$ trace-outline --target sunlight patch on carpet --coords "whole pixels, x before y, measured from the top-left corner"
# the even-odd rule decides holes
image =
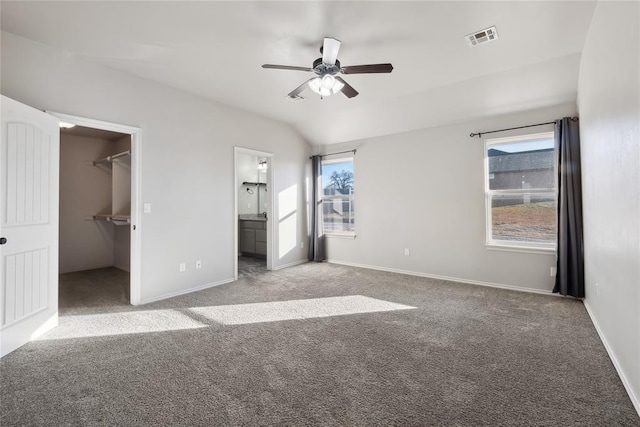
[[[138,311],[68,316],[60,317],[59,326],[42,336],[37,340],[52,340],[130,334],[144,333],[203,328],[208,326],[176,310],[170,309],[160,310]]]
[[[284,301],[217,306],[190,308],[192,312],[225,325],[236,325],[302,319],[317,318],[346,315],[415,309],[415,307],[399,304],[358,295],[346,296]]]

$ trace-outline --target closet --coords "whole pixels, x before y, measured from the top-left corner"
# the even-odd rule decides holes
[[[126,274],[126,299],[130,298],[128,272],[130,268],[131,156],[131,135],[79,127],[61,130],[60,143],[60,233],[59,270],[61,274],[91,271],[90,282],[82,290],[99,298],[100,288],[115,274],[108,267],[114,267]],[[118,279],[122,281],[122,273]]]

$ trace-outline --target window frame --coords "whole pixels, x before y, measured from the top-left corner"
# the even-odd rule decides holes
[[[557,246],[557,238],[553,243],[533,242],[493,239],[492,214],[492,197],[496,195],[525,195],[529,194],[552,195],[557,207],[557,183],[557,148],[555,145],[555,138],[554,131],[550,131],[533,134],[527,134],[515,136],[499,138],[484,139],[484,178],[485,200],[485,245],[488,250],[498,250],[535,253],[545,253],[552,254],[556,252]],[[549,189],[508,189],[490,189],[489,154],[489,149],[493,147],[499,147],[500,145],[511,144],[536,140],[549,139],[554,140],[554,166],[553,170],[554,178],[554,187]],[[557,228],[557,215],[556,217],[556,230]]]
[[[325,231],[324,226],[324,214],[323,217],[323,235],[332,238],[343,238],[352,239],[356,237],[355,225],[356,223],[356,217],[354,212],[353,217],[353,230],[349,231],[338,231],[334,230],[330,231]],[[354,181],[353,188],[355,189],[356,174],[355,171],[355,156],[351,155],[347,156],[334,157],[330,159],[321,159],[321,169],[326,164],[330,164],[350,162],[352,163]],[[321,178],[322,195],[321,196],[321,205],[323,208],[325,199],[324,190],[325,181]],[[350,195],[344,195],[343,197],[347,200],[350,196],[351,203],[355,205],[355,192]],[[335,196],[326,196],[327,199],[335,199]]]

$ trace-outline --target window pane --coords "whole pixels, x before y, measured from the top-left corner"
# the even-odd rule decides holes
[[[353,163],[352,159],[345,160],[343,159],[323,162],[322,169],[322,176],[323,198],[322,203],[324,232],[350,232],[354,231],[354,184]]]
[[[554,189],[554,143],[552,139],[541,139],[537,140],[504,144],[497,144],[489,147],[487,151],[489,167],[489,189],[493,190],[500,189]]]
[[[324,231],[327,232],[347,232],[354,231],[353,198],[351,197],[335,197],[325,197],[323,200],[323,209]]]
[[[553,194],[524,194],[520,195],[491,195],[492,239],[512,241],[546,243],[554,243],[556,239],[556,204]]]

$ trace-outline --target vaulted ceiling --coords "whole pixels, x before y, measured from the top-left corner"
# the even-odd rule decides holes
[[[86,59],[292,125],[312,144],[326,144],[371,137],[575,101],[580,55],[596,2],[562,1],[331,2],[327,1],[273,2],[152,2],[1,2],[2,30],[73,53]],[[351,99],[339,94],[322,99],[307,89],[301,102],[289,100],[285,95],[313,75],[304,72],[261,69],[263,63],[310,67],[325,36],[343,41],[338,57],[343,66],[387,62],[395,67],[391,74],[368,74],[343,76],[361,95]],[[500,39],[470,49],[465,41],[464,35],[495,25]]]

